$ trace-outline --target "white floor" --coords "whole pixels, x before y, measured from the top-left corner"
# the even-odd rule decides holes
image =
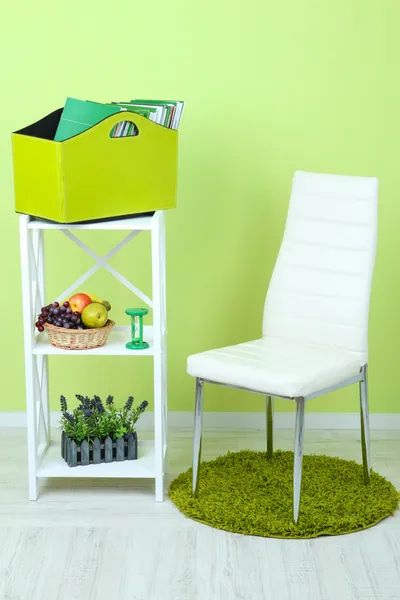
[[[218,531],[185,519],[168,499],[162,504],[154,503],[152,482],[148,481],[53,480],[43,488],[40,499],[35,503],[27,501],[25,433],[21,430],[0,430],[0,600],[321,600],[400,600],[400,513],[368,531],[343,537],[286,541],[247,537]],[[387,477],[400,489],[400,431],[372,433],[372,454],[374,468]],[[350,431],[342,432],[306,432],[306,451],[334,455],[358,460],[360,454],[359,433]],[[206,431],[203,446],[203,457],[209,459],[230,449],[248,448],[259,449],[264,447],[263,431]],[[191,438],[190,431],[171,432],[170,469],[172,477],[189,466]],[[279,430],[275,432],[275,446],[285,449],[292,447],[292,431]]]

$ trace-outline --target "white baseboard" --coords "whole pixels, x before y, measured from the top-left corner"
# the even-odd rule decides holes
[[[247,429],[263,429],[265,425],[265,414],[260,412],[204,412],[204,427],[208,429],[230,429],[234,430]],[[329,413],[307,412],[305,425],[307,429],[328,430],[356,430],[360,428],[360,417],[358,413]],[[400,413],[371,413],[370,418],[370,430],[400,430]],[[168,416],[169,428],[174,429],[183,429],[192,428],[193,422],[193,414],[189,411],[170,411]],[[0,427],[11,428],[26,427],[26,412],[0,412]],[[294,429],[294,412],[276,412],[274,416],[274,426],[279,429]],[[143,414],[138,424],[138,429],[147,430],[152,429],[155,417],[151,411]],[[58,427],[58,421],[60,417],[60,412],[51,412],[51,423],[54,428]]]

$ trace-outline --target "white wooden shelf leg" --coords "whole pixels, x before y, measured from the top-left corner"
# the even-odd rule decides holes
[[[24,343],[26,394],[27,431],[28,453],[28,474],[29,500],[36,500],[38,496],[37,457],[38,450],[37,443],[37,407],[36,403],[39,399],[36,392],[37,388],[35,377],[36,377],[33,353],[32,353],[34,341],[34,314],[36,298],[33,297],[35,286],[33,287],[31,257],[32,244],[30,238],[30,233],[28,229],[29,217],[22,215],[20,218],[20,242],[21,264]]]
[[[154,352],[154,434],[155,438],[154,442],[155,452],[155,497],[157,502],[162,502],[164,499],[164,457],[163,422],[164,418],[163,409],[163,356],[162,351],[163,347],[162,338],[162,294],[160,257],[161,259],[161,237],[160,214],[157,212],[153,220],[153,225],[151,233],[152,243],[152,283],[153,305]]]
[[[164,341],[162,359],[162,375],[163,409],[163,443],[164,451],[163,468],[164,474],[168,473],[168,420],[167,397],[167,345]]]
[[[162,213],[161,224],[161,250],[160,254],[161,258],[161,274],[162,296],[162,342],[163,362],[162,366],[163,372],[162,376],[163,396],[163,424],[164,454],[164,474],[168,472],[168,380],[167,376],[168,372],[167,367],[167,322],[166,299],[166,236],[165,213]]]
[[[51,438],[50,416],[49,391],[48,355],[42,356],[41,375],[41,397],[43,410],[46,441],[46,447],[50,444]],[[39,237],[38,242],[37,267],[38,281],[40,297],[42,302],[42,306],[46,306],[45,273],[44,244],[44,230],[38,230]]]

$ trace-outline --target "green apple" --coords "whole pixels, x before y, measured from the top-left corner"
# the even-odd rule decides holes
[[[107,323],[108,319],[108,314],[107,310],[103,304],[93,302],[84,308],[81,314],[81,319],[84,325],[89,328],[98,328],[102,327]]]

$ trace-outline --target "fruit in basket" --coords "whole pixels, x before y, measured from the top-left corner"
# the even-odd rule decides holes
[[[73,298],[80,296],[88,296],[94,304],[95,303],[99,303],[104,305],[107,311],[111,311],[111,306],[109,301],[105,300],[104,300],[93,294],[80,292],[76,294],[69,299],[62,303],[60,304],[65,304],[65,302],[69,303],[73,302]],[[81,312],[80,308],[79,310],[78,308],[79,312]]]
[[[87,294],[91,299],[93,303],[99,303],[104,305],[107,311],[109,311],[111,310],[111,306],[110,304],[107,300],[103,300],[96,296],[92,294]]]
[[[107,323],[108,319],[108,312],[104,305],[96,302],[92,302],[83,309],[81,316],[82,323],[89,328],[98,328],[103,327]]]
[[[96,296],[89,294],[81,293],[77,293],[67,300],[60,303],[56,301],[46,306],[42,307],[41,311],[36,320],[35,326],[40,333],[44,331],[46,324],[52,325],[59,328],[70,330],[84,330],[90,328],[100,328],[107,324],[108,320],[108,310],[111,308],[109,302],[101,300]],[[85,310],[85,316],[83,319],[83,313]]]
[[[82,313],[85,307],[92,303],[91,298],[87,294],[79,293],[72,296],[69,300],[69,306],[73,312],[77,312]],[[64,307],[67,302],[63,304]]]
[[[42,308],[35,325],[39,332],[43,332],[45,327],[44,327],[46,323],[60,328],[71,329],[86,329],[81,320],[81,316],[79,312],[73,313],[71,307],[69,306],[69,302],[65,301],[61,306],[57,302]]]

